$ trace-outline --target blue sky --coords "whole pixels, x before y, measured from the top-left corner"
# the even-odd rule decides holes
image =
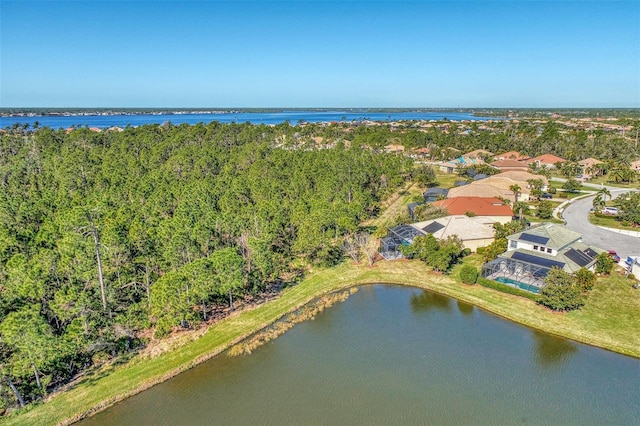
[[[0,107],[486,107],[640,107],[640,1],[350,1],[333,2],[321,1],[58,1],[0,0]]]

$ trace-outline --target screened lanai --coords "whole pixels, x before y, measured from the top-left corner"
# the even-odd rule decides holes
[[[545,285],[544,280],[550,269],[550,268],[521,260],[512,258],[498,258],[494,260],[486,263],[482,266],[482,277],[512,285],[528,291],[537,292]],[[554,267],[560,265],[550,265]]]
[[[400,246],[407,246],[411,244],[416,236],[423,236],[425,233],[416,228],[409,225],[398,225],[388,230],[387,236],[381,239],[380,252],[385,259],[395,259],[403,257],[402,253],[398,250]]]

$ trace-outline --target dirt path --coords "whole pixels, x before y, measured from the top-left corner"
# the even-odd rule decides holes
[[[406,211],[407,206],[415,195],[420,195],[422,191],[416,183],[408,182],[405,186],[397,191],[382,204],[381,207],[382,212],[379,217],[362,222],[361,226],[375,226],[380,227],[393,221],[397,217]]]

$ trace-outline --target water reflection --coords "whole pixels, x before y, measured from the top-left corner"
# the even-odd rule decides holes
[[[533,348],[534,358],[537,364],[541,367],[547,369],[557,369],[566,365],[569,361],[578,351],[578,345],[569,340],[546,334],[536,330],[531,330],[535,340]]]
[[[410,297],[410,303],[411,307],[414,312],[422,312],[434,309],[444,311],[451,311],[451,299],[445,296],[425,290],[423,290],[419,293],[413,293]]]
[[[472,305],[458,300],[457,303],[458,308],[461,314],[465,315],[466,316],[470,316],[472,315],[474,310],[474,306]]]
[[[639,361],[534,331],[493,316],[479,309],[470,310],[468,305],[433,293],[407,287],[375,285],[363,287],[346,301],[324,311],[316,320],[301,324],[248,356],[240,357],[217,357],[83,421],[81,425],[188,425],[192,424],[239,425],[267,424],[280,425],[343,424],[347,425],[432,424],[559,424],[563,425],[640,424]]]

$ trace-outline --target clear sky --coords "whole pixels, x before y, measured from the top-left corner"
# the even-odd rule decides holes
[[[240,1],[60,1],[0,0],[0,107],[566,107],[640,107],[640,0],[628,1]]]

